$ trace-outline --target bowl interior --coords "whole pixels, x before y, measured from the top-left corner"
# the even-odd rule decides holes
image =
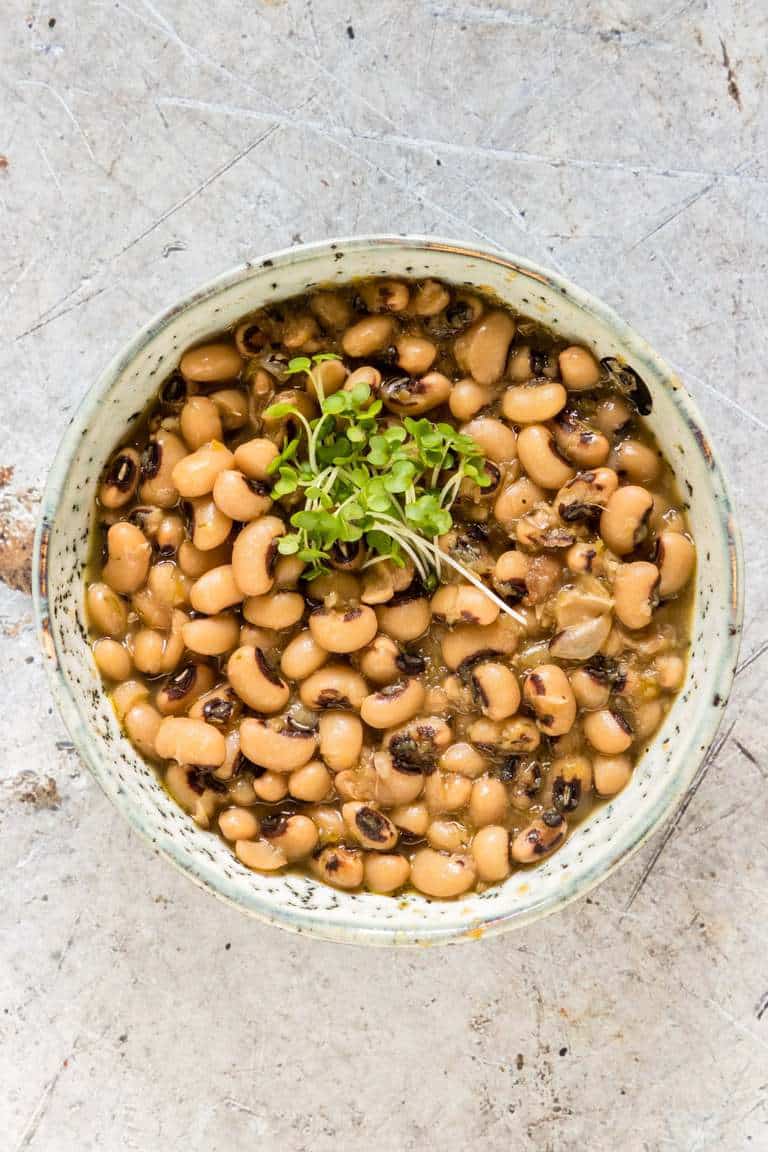
[[[681,797],[713,736],[730,686],[740,621],[738,547],[727,492],[698,413],[677,379],[641,339],[607,309],[586,294],[527,263],[441,241],[423,239],[371,238],[315,245],[284,252],[224,276],[151,323],[114,362],[87,395],[59,451],[45,495],[38,544],[38,612],[55,694],[71,735],[102,787],[138,830],[193,879],[247,911],[291,929],[358,943],[423,943],[474,937],[495,929],[526,922],[587,891],[644,839]],[[267,301],[303,292],[312,285],[377,274],[440,278],[493,291],[516,309],[593,348],[598,357],[621,356],[643,376],[655,400],[649,422],[686,495],[699,555],[692,650],[687,682],[624,792],[578,827],[557,855],[529,871],[516,873],[504,884],[454,902],[436,903],[411,893],[398,899],[337,892],[301,875],[271,876],[248,872],[216,836],[198,829],[161,788],[155,775],[126,741],[102,690],[87,642],[83,605],[83,569],[87,555],[90,517],[99,475],[114,446],[186,348]]]

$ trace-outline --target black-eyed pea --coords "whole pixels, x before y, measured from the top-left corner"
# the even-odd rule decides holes
[[[550,771],[550,781],[551,803],[558,812],[565,814],[582,813],[589,808],[593,784],[593,773],[591,759],[582,755],[569,755],[555,758],[552,763]]]
[[[254,779],[250,773],[240,772],[233,776],[227,785],[229,797],[234,804],[245,807],[251,806],[257,803],[258,797],[253,787]],[[238,748],[239,746],[239,733],[238,738]]]
[[[259,834],[259,821],[256,815],[246,808],[236,806],[225,809],[218,814],[218,823],[221,834],[229,841],[252,840],[257,838]]]
[[[180,715],[187,712],[199,697],[211,689],[215,681],[215,672],[210,666],[201,664],[186,664],[183,668],[169,677],[155,694],[155,703],[158,710],[162,715]]]
[[[371,727],[378,729],[393,728],[404,724],[419,713],[423,706],[425,698],[425,687],[419,679],[412,678],[384,686],[377,691],[366,696],[359,707],[362,720]]]
[[[691,578],[695,566],[696,554],[695,546],[688,537],[678,532],[670,531],[662,531],[656,542],[655,557],[660,576],[658,592],[662,600],[675,596],[684,588]]]
[[[104,637],[93,644],[93,654],[96,665],[100,673],[105,679],[115,681],[124,681],[128,679],[131,673],[132,665],[131,657],[125,647],[117,641],[108,637]]]
[[[551,431],[544,424],[529,424],[522,429],[517,438],[517,449],[520,462],[526,473],[537,486],[546,489],[559,489],[574,476],[576,470],[559,454]]]
[[[653,495],[653,507],[648,522],[649,527],[657,537],[663,532],[667,531],[684,534],[688,531],[682,511],[674,506],[659,492]]]
[[[249,478],[263,482],[267,480],[270,474],[269,467],[279,454],[279,450],[274,442],[267,438],[254,438],[239,445],[234,451],[234,466]]]
[[[380,749],[373,755],[373,764],[375,773],[373,793],[380,807],[395,808],[412,803],[418,799],[424,789],[424,777],[419,771],[402,770],[387,750]],[[371,799],[371,796],[358,796],[349,797],[355,799]],[[337,791],[339,778],[337,775],[336,782]]]
[[[288,862],[285,853],[277,846],[266,840],[237,840],[235,844],[235,852],[238,859],[247,867],[255,871],[274,872],[285,866]]]
[[[201,551],[209,551],[220,546],[228,539],[232,526],[232,519],[221,511],[210,495],[191,500],[193,512],[193,529],[192,542],[194,547]]]
[[[342,338],[342,347],[345,354],[354,359],[364,358],[382,350],[391,344],[395,331],[395,323],[389,315],[371,315],[363,318],[344,331]]]
[[[253,779],[253,789],[257,799],[269,804],[278,803],[287,797],[289,790],[289,776],[271,770],[267,770]]]
[[[184,522],[179,515],[169,513],[162,516],[157,526],[154,536],[154,540],[161,555],[176,554],[186,538],[186,533]]]
[[[633,733],[628,721],[618,712],[605,708],[586,714],[583,719],[583,733],[596,752],[609,756],[621,754],[629,748],[633,741]]]
[[[432,279],[427,279],[420,283],[412,293],[409,311],[418,316],[429,317],[436,316],[450,305],[450,294],[447,288],[439,281]]]
[[[292,863],[305,858],[315,849],[318,841],[318,832],[313,820],[302,814],[276,814],[263,817],[260,822],[261,836],[274,846],[283,852],[288,862]]]
[[[272,506],[269,486],[263,481],[253,479],[236,469],[226,469],[218,474],[213,487],[212,500],[221,513],[231,520],[245,523],[255,520],[269,512]],[[203,547],[194,540],[197,547]]]
[[[285,591],[296,591],[298,585],[306,566],[304,562],[296,555],[278,556],[273,569],[274,582],[273,586],[276,590]]]
[[[615,795],[623,789],[631,778],[633,766],[629,756],[618,754],[612,755],[598,755],[593,758],[593,777],[595,790],[602,797],[610,797]]]
[[[545,422],[556,416],[566,404],[567,394],[563,385],[555,381],[545,382],[538,381],[533,383],[513,385],[507,388],[502,398],[502,415],[513,424],[536,424]]]
[[[393,822],[383,813],[373,806],[357,801],[352,801],[343,805],[342,814],[349,834],[367,850],[387,852],[394,848],[398,840],[398,831]]]
[[[301,621],[305,608],[305,602],[301,593],[290,591],[273,591],[260,596],[249,596],[243,601],[242,614],[248,622],[258,627],[269,628],[278,632],[292,627]]]
[[[603,567],[602,553],[604,549],[601,541],[587,542],[578,541],[567,550],[565,557],[567,567],[572,572],[579,575],[588,574],[597,576],[601,574]]]
[[[333,784],[332,777],[324,763],[318,759],[313,761],[291,773],[288,779],[288,789],[291,796],[304,802],[319,803],[328,797],[332,790]]]
[[[470,421],[484,408],[490,405],[493,399],[493,390],[487,385],[483,385],[470,378],[465,378],[453,384],[448,402],[451,413],[455,419],[464,422]]]
[[[180,496],[185,499],[190,499],[205,496],[213,491],[216,478],[219,473],[234,466],[234,455],[221,441],[215,440],[204,445],[178,462],[172,470],[172,481]]]
[[[506,374],[509,379],[517,383],[524,383],[530,381],[535,375],[540,374],[536,362],[537,356],[528,345],[520,345],[512,348],[509,354],[507,365]]]
[[[632,421],[635,414],[635,410],[627,399],[618,394],[608,394],[595,408],[594,419],[597,426],[606,436],[614,436],[626,429]]]
[[[566,388],[571,391],[577,391],[588,390],[596,387],[600,381],[601,374],[600,365],[592,353],[584,347],[575,345],[566,348],[559,354],[558,359],[561,377]]]
[[[125,730],[131,742],[141,754],[151,759],[156,759],[155,743],[158,731],[162,722],[162,715],[145,699],[136,702],[126,713],[124,719]]]
[[[141,484],[139,493],[142,503],[169,509],[176,505],[179,495],[173,480],[173,470],[187,455],[187,449],[182,439],[169,430],[161,427],[150,439],[142,455],[141,462]]]
[[[465,623],[484,625],[492,624],[499,617],[499,607],[490,597],[471,583],[442,584],[434,594],[431,600],[431,609],[433,616],[448,624]]]
[[[459,811],[467,806],[473,793],[474,785],[471,779],[459,773],[448,773],[438,770],[428,775],[424,783],[423,796],[428,809],[433,815]]]
[[[542,664],[529,673],[525,680],[523,691],[524,700],[534,713],[538,727],[548,736],[559,736],[571,730],[576,716],[576,700],[566,673],[556,664]]]
[[[471,624],[457,625],[442,638],[441,649],[444,662],[447,668],[454,671],[466,662],[475,658],[481,653],[491,655],[511,655],[517,648],[520,636],[520,626],[507,615],[503,613],[494,624],[483,626]]]
[[[419,376],[428,372],[437,354],[437,348],[431,341],[417,336],[407,335],[402,337],[396,342],[397,358],[398,366],[410,375]]]
[[[235,579],[233,565],[225,564],[207,571],[195,581],[190,590],[190,602],[194,611],[208,615],[218,615],[226,609],[242,602],[244,595]]]
[[[607,545],[617,555],[622,556],[634,550],[647,536],[647,523],[653,507],[653,498],[647,489],[634,485],[627,485],[618,489],[609,499],[602,513],[600,521],[600,534]]]
[[[401,643],[406,643],[417,639],[427,631],[431,623],[432,615],[429,601],[424,596],[411,599],[406,599],[397,603],[377,605],[375,609],[379,629],[389,637]]]
[[[617,473],[620,477],[634,484],[645,485],[653,483],[659,476],[662,458],[659,452],[643,442],[631,438],[623,441],[615,447],[609,459],[609,464]]]
[[[161,631],[166,630],[170,627],[171,617],[171,607],[154,596],[148,586],[144,586],[131,596],[131,607],[143,625]]]
[[[659,699],[651,699],[639,703],[633,708],[632,717],[632,726],[635,739],[642,741],[651,736],[659,727],[664,717],[666,709],[664,703]]]
[[[184,764],[192,764],[207,767],[219,767],[224,760],[226,753],[226,747],[224,737],[218,729],[204,721],[181,717],[167,716],[162,721],[158,729],[155,741],[156,755],[162,759],[171,759]]]
[[[286,720],[266,720],[248,716],[240,725],[241,748],[244,755],[255,764],[274,772],[289,774],[308,763],[316,753],[318,741],[316,734],[292,727]]]
[[[255,793],[247,801],[243,798],[246,793],[246,785],[250,785],[250,778],[241,773],[245,762],[240,753],[239,732],[237,728],[233,728],[225,734],[226,751],[224,760],[220,766],[213,770],[212,774],[217,780],[228,782],[226,786],[235,803],[255,803]],[[223,727],[227,721],[219,718],[226,706],[236,699],[230,689],[225,700],[222,689],[218,689],[218,699],[210,692],[205,694],[197,700],[190,710],[190,718],[202,718],[209,722]],[[233,783],[237,771],[244,784],[242,791],[234,788]],[[253,792],[250,787],[247,792]]]
[[[229,541],[215,549],[205,552],[196,548],[190,540],[185,539],[179,546],[177,554],[177,561],[179,569],[185,577],[192,581],[197,580],[211,570],[230,564],[232,548]]]
[[[449,898],[461,895],[474,886],[477,876],[475,863],[471,854],[467,853],[444,854],[432,848],[427,847],[415,852],[411,862],[411,882],[416,889],[428,896],[443,898]]]
[[[613,590],[615,613],[620,622],[629,629],[638,629],[646,627],[650,622],[659,598],[658,592],[660,579],[659,569],[653,564],[643,561],[620,564],[615,571]]]
[[[502,376],[505,368],[509,347],[515,333],[515,322],[508,312],[492,310],[482,316],[454,340],[454,353],[459,367],[479,383],[487,385],[496,383]]]
[[[423,800],[418,802],[406,803],[395,806],[389,810],[389,816],[395,825],[412,839],[424,838],[431,819],[429,810]]]
[[[306,385],[308,393],[318,400],[321,392],[323,397],[327,397],[339,391],[344,385],[348,375],[348,370],[340,359],[333,359],[316,363],[311,374],[307,374]]]
[[[375,852],[367,854],[364,859],[364,883],[366,888],[373,892],[384,895],[388,895],[403,887],[408,881],[410,874],[410,864],[406,857],[398,854],[392,854]]]
[[[401,416],[419,416],[446,403],[450,395],[452,387],[450,379],[440,372],[431,371],[417,379],[406,377],[395,377],[383,383],[380,389],[380,395],[387,409]]]
[[[280,667],[284,676],[293,681],[302,681],[322,667],[327,662],[328,653],[318,645],[309,629],[305,629],[294,636],[286,646],[281,655]]]
[[[605,678],[597,674],[588,666],[573,669],[569,676],[570,681],[578,706],[587,711],[592,711],[604,708],[607,706],[611,693],[611,683]]]
[[[273,516],[265,516],[246,525],[239,534],[234,542],[232,556],[232,566],[234,579],[245,596],[258,596],[270,591],[274,581],[273,569],[277,554],[277,541],[286,531],[284,522]]]
[[[89,622],[96,631],[114,640],[122,639],[126,634],[128,619],[128,608],[116,591],[103,582],[96,582],[89,585],[86,592],[86,606]]]
[[[361,767],[354,769],[344,769],[335,775],[334,784],[335,792],[340,799],[345,802],[357,801],[368,802],[376,800],[376,782],[371,773]]]
[[[100,505],[109,510],[116,510],[126,505],[133,499],[138,485],[140,473],[140,455],[134,448],[125,448],[118,451],[108,464],[99,491],[98,497]]]
[[[302,681],[299,691],[300,700],[308,709],[317,710],[336,708],[359,710],[363,701],[368,694],[368,687],[363,677],[349,666],[340,664],[326,664]]]
[[[487,883],[491,883],[504,880],[510,873],[509,842],[509,835],[506,828],[497,824],[489,824],[477,830],[472,840],[471,851],[475,864],[478,879]]]
[[[317,827],[320,844],[335,843],[344,838],[345,828],[343,818],[337,807],[329,805],[314,805],[304,809],[304,814],[310,817]]]
[[[344,390],[349,391],[362,383],[367,384],[372,392],[377,392],[382,382],[382,374],[377,368],[371,365],[365,365],[356,369],[349,374],[344,385]]]
[[[352,572],[335,570],[324,572],[307,583],[306,590],[308,599],[314,603],[322,604],[327,608],[334,608],[350,604],[361,599],[361,588],[360,579]]]
[[[182,357],[180,363],[180,372],[186,380],[196,383],[207,383],[232,380],[238,376],[243,366],[243,359],[234,345],[218,342],[199,346],[186,352]]]
[[[340,889],[353,889],[362,885],[364,872],[363,854],[361,850],[343,845],[330,844],[310,858],[310,871],[319,879]]]
[[[107,532],[108,559],[102,570],[103,582],[117,593],[128,594],[136,592],[146,581],[152,555],[152,546],[138,527],[126,521],[122,521],[112,525]]]
[[[358,289],[360,296],[368,311],[374,313],[399,313],[407,310],[410,299],[410,291],[408,285],[400,281],[392,279],[381,279],[362,283]]]
[[[185,645],[191,651],[201,655],[212,656],[221,656],[238,646],[240,630],[237,618],[228,612],[212,616],[196,618],[187,622],[181,629]]]
[[[191,583],[187,576],[183,573],[178,565],[171,560],[162,560],[150,568],[147,580],[147,589],[156,601],[171,608],[176,608],[188,603]]]
[[[439,850],[453,852],[466,845],[469,839],[469,834],[466,828],[461,822],[442,817],[431,821],[427,829],[426,837],[430,847]]]
[[[223,431],[221,419],[217,407],[209,397],[203,396],[191,396],[186,401],[181,411],[180,418],[180,430],[191,453],[213,441],[221,441],[223,437]]]
[[[461,427],[461,432],[470,437],[477,443],[486,459],[497,464],[502,464],[516,459],[518,454],[518,438],[514,430],[501,420],[490,416],[479,416]]]
[[[363,742],[363,726],[359,717],[353,712],[336,709],[331,709],[322,712],[318,722],[319,744],[320,755],[325,763],[334,773],[355,767],[360,761]]]
[[[121,683],[117,684],[110,697],[116,715],[120,721],[124,721],[125,717],[132,707],[149,696],[149,689],[147,685],[137,680],[127,680]]]
[[[568,828],[566,820],[558,811],[547,811],[542,816],[535,819],[515,836],[510,845],[510,854],[513,861],[522,865],[534,863],[558,848],[564,842]]]
[[[247,706],[261,713],[275,713],[286,707],[290,694],[290,687],[274,670],[261,649],[243,646],[234,651],[227,661],[227,677],[234,690]]]
[[[475,779],[487,771],[488,763],[484,756],[468,742],[459,741],[450,745],[442,754],[438,762],[439,769],[446,773],[462,775],[470,779]]]
[[[272,654],[279,648],[280,638],[279,634],[272,629],[262,628],[246,623],[241,626],[239,640],[240,646],[249,646],[261,649],[265,652]]]
[[[496,500],[494,507],[494,515],[496,519],[508,532],[512,530],[516,521],[533,510],[535,506],[546,499],[546,491],[527,476],[523,476],[503,488]]]
[[[206,785],[204,774],[202,780],[200,767],[171,762],[167,767],[164,778],[165,788],[174,799],[192,818],[202,828],[209,829],[215,815],[224,797],[216,790]]]
[[[249,406],[247,393],[237,387],[218,390],[210,394],[210,399],[215,406],[219,415],[221,423],[225,432],[235,431],[245,426],[249,417]]]
[[[364,676],[373,683],[379,685],[385,685],[393,683],[402,677],[403,671],[398,662],[401,655],[400,648],[390,637],[380,634],[359,654],[359,667]]]
[[[502,722],[498,722],[483,718],[473,722],[468,729],[468,739],[483,753],[495,756],[504,756],[531,753],[537,749],[541,741],[541,734],[534,720],[524,716],[516,716]]]
[[[501,721],[513,715],[518,709],[521,697],[517,680],[511,669],[497,662],[488,661],[475,666],[470,674],[471,693],[483,714],[493,720]]]
[[[611,445],[608,438],[571,410],[564,410],[554,419],[553,430],[555,444],[562,456],[571,463],[582,469],[596,468],[606,463],[609,457]]]
[[[681,687],[685,678],[685,661],[675,654],[659,655],[654,662],[657,685],[665,691],[674,692]]]
[[[468,811],[470,823],[478,828],[493,824],[502,824],[509,810],[509,798],[507,789],[502,781],[495,777],[485,775],[472,782]]]
[[[242,704],[229,684],[224,683],[203,692],[192,704],[188,713],[191,718],[200,719],[223,728],[238,719],[242,711]],[[226,761],[228,768],[233,769],[240,752],[239,733],[235,728],[226,735],[228,750]],[[233,774],[229,771],[227,778]]]
[[[525,553],[515,549],[503,552],[496,560],[492,578],[495,589],[503,596],[508,603],[516,603],[524,597],[527,591],[526,578],[532,559]]]
[[[328,290],[321,290],[312,294],[309,301],[309,307],[324,329],[332,331],[341,329],[348,325],[352,315],[351,305],[345,297],[335,292]]]
[[[376,634],[378,626],[375,610],[364,603],[353,607],[336,609],[325,607],[316,608],[309,617],[309,629],[317,644],[328,652],[346,654],[357,651],[371,642]]]
[[[169,631],[160,631],[149,628],[141,628],[133,637],[133,661],[138,670],[149,676],[153,676],[172,672],[178,665],[184,650],[182,628],[189,618],[182,612],[175,610],[171,616],[171,626]]]

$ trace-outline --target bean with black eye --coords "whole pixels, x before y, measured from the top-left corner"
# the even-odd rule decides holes
[[[269,467],[279,454],[279,450],[274,442],[266,438],[255,438],[241,444],[235,449],[234,456],[235,467],[251,479],[265,482],[270,475],[268,471]]]
[[[518,709],[521,697],[517,680],[513,672],[506,665],[489,661],[477,665],[470,674],[470,681],[473,697],[483,714],[493,720],[501,721],[513,715]]]
[[[442,753],[438,762],[439,767],[443,772],[462,775],[474,779],[486,772],[488,768],[488,760],[468,742],[460,741],[453,744]]]
[[[531,559],[527,554],[515,549],[504,552],[497,558],[493,572],[493,583],[495,588],[504,598],[507,603],[514,604],[519,602],[527,593],[526,580],[530,565]]]
[[[583,813],[589,807],[593,783],[593,771],[590,759],[581,755],[559,757],[553,761],[550,771],[550,781],[551,803],[558,812],[570,815]]]
[[[274,564],[277,554],[277,541],[286,531],[283,521],[273,516],[262,516],[261,518],[246,525],[238,535],[233,546],[232,559],[233,576],[239,588],[246,596],[259,596],[269,591],[274,583]]]
[[[161,715],[180,715],[187,712],[193,703],[204,693],[208,692],[213,685],[215,678],[214,670],[207,665],[197,664],[187,664],[168,678],[155,695],[155,704]]]
[[[99,501],[102,506],[111,510],[123,507],[133,499],[138,486],[140,471],[140,455],[134,448],[125,448],[118,452],[110,461],[99,489]]]
[[[391,344],[395,329],[394,321],[389,315],[371,315],[360,320],[345,330],[342,339],[342,347],[345,354],[354,359],[358,359],[370,356]]]
[[[234,690],[247,706],[261,713],[274,713],[280,711],[287,704],[290,694],[289,687],[272,668],[261,649],[244,646],[232,653],[227,663],[227,676]]]
[[[160,427],[149,440],[141,458],[141,480],[139,494],[142,503],[170,509],[178,503],[179,495],[172,476],[175,468],[188,454],[184,442],[172,432]]]
[[[602,513],[600,521],[600,533],[608,547],[618,555],[622,556],[634,550],[647,536],[647,524],[653,505],[653,499],[649,491],[641,486],[629,485],[620,488],[610,497]]]
[[[212,498],[218,510],[233,521],[249,522],[267,514],[273,505],[269,487],[265,482],[251,479],[236,469],[225,469],[217,475],[212,492]]]
[[[349,833],[363,848],[373,851],[389,851],[396,845],[398,838],[397,828],[386,815],[371,805],[353,801],[343,805],[342,814]]]
[[[615,447],[609,459],[610,466],[615,469],[618,475],[634,484],[645,485],[655,483],[661,471],[661,457],[658,451],[638,440],[630,438],[624,440]]]
[[[470,853],[445,854],[429,847],[425,847],[416,852],[411,862],[411,881],[414,887],[425,895],[442,898],[451,898],[462,894],[474,886],[477,874],[475,862]]]
[[[395,603],[377,606],[375,610],[379,629],[393,639],[402,643],[406,643],[417,639],[425,633],[429,627],[432,616],[429,602],[424,596]]]
[[[566,460],[583,469],[593,469],[605,464],[610,454],[610,443],[607,437],[582,418],[573,409],[565,409],[558,414],[552,424],[555,443],[559,452]]]
[[[496,383],[501,377],[504,371],[509,347],[515,332],[515,322],[508,313],[497,310],[492,310],[484,315],[454,340],[454,354],[461,369],[480,383],[488,385]]]
[[[555,497],[554,504],[560,517],[568,523],[585,520],[589,522],[598,518],[610,498],[618,487],[618,476],[612,468],[600,467],[593,470],[580,472],[560,489]]]
[[[410,292],[408,286],[400,281],[388,279],[366,282],[359,286],[359,293],[368,311],[376,313],[398,313],[407,310],[410,298]]]
[[[611,693],[611,684],[602,678],[595,676],[588,666],[587,666],[574,669],[570,674],[569,678],[578,706],[588,711],[592,711],[604,708],[607,706]]]
[[[228,540],[232,527],[232,519],[218,507],[209,494],[191,501],[193,512],[193,529],[192,542],[194,547],[201,551],[209,551],[219,547]]]
[[[309,617],[309,629],[317,644],[328,652],[346,654],[357,651],[369,644],[376,634],[378,627],[376,612],[369,606],[361,604],[357,606],[339,610],[325,607],[316,609]]]
[[[538,725],[542,731],[551,736],[559,736],[569,731],[573,725],[576,715],[576,700],[566,673],[559,666],[552,664],[542,664],[527,676],[524,684],[523,693],[524,700],[534,713]]]
[[[625,430],[632,421],[635,411],[630,403],[623,397],[619,395],[609,395],[602,399],[595,409],[594,418],[598,428],[607,436],[613,436]]]
[[[451,413],[458,421],[471,421],[473,417],[492,402],[493,392],[490,386],[481,384],[470,378],[465,378],[453,384],[448,402]]]
[[[587,714],[583,720],[583,730],[588,741],[597,752],[609,756],[617,755],[624,752],[631,746],[633,739],[633,732],[627,720],[618,712],[605,708]]]
[[[244,755],[255,764],[277,773],[290,773],[308,763],[314,756],[318,742],[316,733],[295,730],[284,718],[265,720],[248,716],[240,725],[241,747]]]
[[[574,345],[563,350],[559,355],[558,359],[561,377],[566,387],[572,391],[588,390],[596,387],[600,381],[601,372],[599,363],[588,349]]]
[[[211,393],[210,398],[217,410],[224,432],[236,431],[245,426],[249,418],[249,407],[247,394],[239,388],[225,388]]]
[[[331,708],[353,709],[359,710],[368,692],[368,687],[363,677],[348,666],[340,664],[326,664],[302,681],[299,691],[300,700],[306,707],[316,710]]]
[[[86,592],[86,607],[90,623],[103,635],[116,640],[122,639],[127,629],[128,612],[126,604],[114,589],[103,582],[96,582],[89,585]]]
[[[541,424],[529,424],[522,429],[517,440],[517,449],[520,462],[528,475],[534,483],[545,489],[558,489],[574,477],[574,470],[558,453],[552,434],[546,426]]]
[[[497,498],[494,507],[494,515],[497,521],[508,531],[514,527],[515,521],[532,510],[537,504],[546,499],[546,494],[543,488],[527,477],[523,476],[504,487]]]
[[[310,818],[302,814],[279,815],[262,817],[260,824],[261,835],[275,848],[283,852],[287,861],[291,863],[307,857],[316,847],[318,840],[317,828]]]
[[[220,727],[224,727],[239,720],[242,710],[242,703],[230,685],[225,683],[202,693],[191,706],[188,713],[191,718],[200,719]],[[239,733],[233,730],[237,739],[232,746],[232,756],[228,746],[228,758],[233,769],[240,754]]]
[[[341,295],[335,292],[322,290],[312,293],[309,302],[309,307],[324,329],[332,331],[339,330],[347,326],[352,318],[352,309],[350,303]]]
[[[662,600],[678,595],[690,580],[695,566],[696,556],[695,546],[689,538],[681,533],[670,531],[662,531],[658,537],[655,549],[655,560],[659,573],[658,595]]]
[[[499,419],[489,416],[479,416],[462,426],[461,432],[475,440],[484,456],[489,460],[495,463],[500,464],[516,459],[518,454],[518,438],[513,429]]]
[[[310,870],[318,878],[331,885],[344,889],[353,889],[359,887],[363,880],[364,870],[363,855],[360,849],[354,848],[339,844],[332,844],[325,847],[310,859]]]
[[[520,864],[529,864],[541,859],[559,847],[565,839],[568,828],[567,823],[562,814],[556,811],[547,811],[540,817],[535,819],[512,840],[510,847],[510,853],[513,860]]]
[[[243,602],[242,613],[246,620],[258,627],[264,627],[279,631],[290,628],[299,623],[303,616],[306,602],[300,593],[293,591],[273,591],[260,596],[247,597]]]
[[[415,678],[388,685],[365,697],[360,706],[361,717],[366,724],[377,729],[383,729],[395,727],[405,723],[419,712],[423,705],[425,697],[425,689],[422,682]]]
[[[419,316],[427,317],[436,316],[450,305],[450,294],[446,286],[434,279],[427,279],[419,284],[411,296],[410,311]]]
[[[381,388],[381,396],[387,409],[396,414],[404,416],[419,416],[445,403],[451,393],[451,381],[440,372],[432,371],[415,380],[408,376],[398,377],[385,381]]]

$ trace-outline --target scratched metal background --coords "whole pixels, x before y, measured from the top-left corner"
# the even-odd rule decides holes
[[[0,0],[0,684],[0,1134],[10,1152],[332,1150],[374,1145],[390,1151],[515,1147],[523,1152],[745,1151],[768,1148],[768,802],[766,553],[768,170],[765,0],[531,0],[459,3],[399,0],[220,0]],[[593,897],[529,931],[478,946],[428,954],[371,953],[298,940],[249,922],[197,891],[139,844],[85,774],[51,708],[32,628],[29,561],[34,506],[56,445],[81,394],[110,356],[151,313],[217,271],[269,248],[354,230],[435,232],[490,242],[559,268],[613,304],[676,365],[706,413],[739,500],[749,580],[743,660],[722,734],[677,819]]]

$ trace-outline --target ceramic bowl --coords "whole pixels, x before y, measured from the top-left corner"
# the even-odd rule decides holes
[[[644,341],[603,304],[579,288],[525,260],[448,241],[422,237],[362,237],[295,247],[246,264],[191,294],[152,321],[124,348],[86,395],[58,451],[45,492],[35,551],[36,612],[53,693],[78,751],[111,801],[156,850],[201,886],[245,912],[289,930],[350,943],[414,945],[473,939],[529,923],[588,892],[644,841],[682,800],[715,734],[730,688],[737,651],[741,612],[740,548],[727,487],[696,407],[678,379]],[[621,356],[644,377],[654,401],[648,420],[685,493],[699,554],[692,651],[686,682],[660,730],[643,755],[626,790],[577,827],[563,848],[533,870],[515,872],[504,884],[451,902],[435,902],[411,893],[397,899],[336,891],[302,875],[263,875],[246,870],[217,836],[201,830],[176,806],[123,735],[102,688],[87,641],[83,603],[83,577],[95,491],[101,471],[114,446],[185,349],[269,301],[291,296],[318,284],[333,284],[375,274],[436,278],[493,291],[514,308],[591,347],[598,357]]]

